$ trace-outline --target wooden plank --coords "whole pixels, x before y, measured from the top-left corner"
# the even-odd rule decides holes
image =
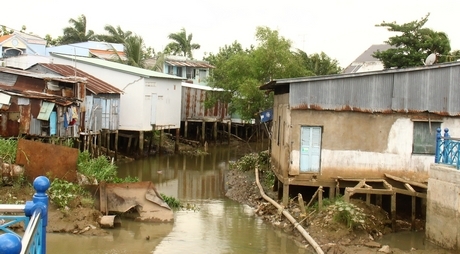
[[[365,180],[364,179],[360,181],[354,188],[360,188],[364,186],[365,184]]]
[[[396,194],[395,192],[392,196],[391,194],[391,214],[392,230],[395,231],[396,229]]]
[[[390,184],[386,181],[384,179],[383,184],[386,189],[392,190],[391,189],[393,188],[391,184]]]
[[[408,190],[397,188],[392,189],[397,193],[399,194],[403,194],[405,195],[418,197],[424,199],[428,198],[427,197],[427,194],[425,193],[416,192],[412,192]]]
[[[366,179],[360,178],[345,178],[338,176],[337,177],[333,177],[331,178],[336,179],[340,181],[354,181],[359,182],[363,180],[365,180],[367,182],[380,182],[384,181],[384,179],[378,178],[369,178],[371,179],[367,178]]]
[[[414,186],[420,187],[421,188],[427,189],[427,184],[422,183],[409,180],[408,180],[395,176],[385,173],[384,175],[389,178],[394,180],[397,181],[404,183],[408,183]]]
[[[406,183],[404,183],[404,185],[406,188],[408,190],[412,192],[416,192],[415,191],[410,184]]]
[[[355,193],[368,194],[377,194],[388,195],[392,195],[395,193],[394,190],[378,189],[366,189],[362,188],[356,189],[351,188],[350,187],[349,192],[355,194]]]

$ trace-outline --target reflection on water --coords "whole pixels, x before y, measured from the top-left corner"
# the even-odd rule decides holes
[[[384,235],[379,242],[383,245],[388,245],[393,248],[397,248],[404,251],[410,251],[411,249],[420,250],[429,250],[434,252],[432,253],[452,253],[441,248],[426,240],[424,231],[415,232],[413,231],[405,231],[403,232],[399,232],[391,234]]]
[[[211,147],[209,156],[194,156],[176,155],[147,158],[118,166],[119,176],[135,176],[144,181],[152,181],[160,193],[177,198],[184,203],[189,203],[198,207],[198,211],[176,211],[174,217],[174,223],[166,224],[155,224],[135,222],[127,220],[122,220],[122,227],[110,230],[110,236],[104,237],[90,237],[56,234],[49,234],[47,242],[48,253],[64,253],[68,254],[83,253],[221,253],[309,253],[304,249],[299,247],[283,233],[275,230],[270,225],[253,215],[252,209],[226,198],[225,193],[225,172],[228,168],[228,162],[239,158],[249,150],[245,147]],[[250,148],[254,151],[263,151],[264,147]]]

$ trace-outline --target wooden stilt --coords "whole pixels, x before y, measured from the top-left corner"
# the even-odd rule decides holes
[[[180,130],[178,127],[176,130],[175,148],[175,153],[178,153],[179,151],[179,142],[180,134]]]
[[[144,140],[145,142],[144,135],[144,131],[140,131],[139,134],[139,144],[138,142],[139,148],[139,152],[140,156],[144,156]]]
[[[411,216],[411,230],[414,231],[416,230],[416,197],[414,196],[410,197],[412,198],[412,205],[411,209],[412,207]]]
[[[114,148],[114,154],[115,152],[114,156],[116,162],[117,161],[118,155],[118,131],[115,132]]]
[[[391,215],[392,229],[393,231],[396,230],[396,193],[395,193],[391,195]]]
[[[288,180],[285,179],[283,185],[283,193],[282,202],[283,206],[287,207],[289,200],[289,185]]]
[[[376,197],[376,205],[380,207],[382,207],[382,195],[381,194],[377,194]]]
[[[213,124],[213,136],[215,144],[217,144],[217,122],[216,120]]]
[[[201,138],[201,144],[204,144],[205,140],[205,133],[206,135],[205,131],[206,129],[205,125],[206,123],[204,119],[202,122]]]

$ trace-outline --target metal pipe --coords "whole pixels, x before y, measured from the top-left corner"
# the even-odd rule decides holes
[[[25,205],[26,204],[0,204],[0,212],[5,213],[24,213]]]
[[[259,181],[258,167],[256,164],[255,171],[256,183],[263,198],[268,201],[273,205],[279,210],[281,210],[283,215],[287,218],[302,235],[312,246],[318,254],[324,254],[323,250],[321,248],[316,242],[309,234],[292,216],[291,214],[275,201],[266,195]]]

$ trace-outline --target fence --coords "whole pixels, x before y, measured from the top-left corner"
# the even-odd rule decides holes
[[[46,192],[50,186],[50,180],[42,175],[34,179],[33,186],[36,192],[33,196],[32,201],[27,201],[25,205],[18,205],[0,204],[0,213],[4,214],[0,216],[0,231],[5,232],[0,235],[0,253],[11,254],[46,254],[46,229],[48,217],[48,196]],[[10,229],[11,225],[20,224],[24,223],[25,231],[22,237],[18,234]],[[25,216],[11,215],[3,215],[6,214],[16,214],[24,212]]]
[[[449,129],[447,128],[444,129],[444,133],[445,134],[441,135],[441,128],[437,128],[436,140],[435,163],[452,165],[459,169],[460,169],[460,162],[459,158],[460,146],[460,139],[456,138],[451,138],[449,133]]]

